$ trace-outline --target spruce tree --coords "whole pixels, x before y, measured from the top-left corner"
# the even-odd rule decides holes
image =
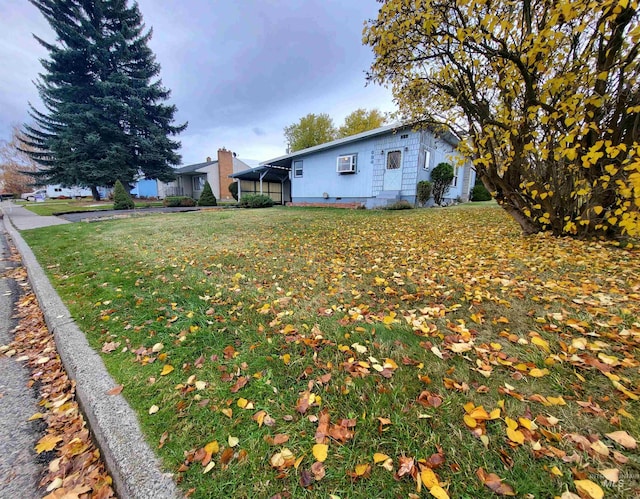
[[[204,185],[203,190],[198,201],[198,206],[217,206],[217,201],[213,193],[210,185],[207,180]]]
[[[128,210],[136,208],[134,202],[129,193],[121,182],[117,180],[114,187],[114,210]]]
[[[148,179],[172,180],[175,174],[171,166],[179,164],[181,158],[177,153],[181,143],[171,138],[185,129],[187,124],[172,126],[176,107],[164,104],[171,94],[158,78],[160,67],[147,43],[153,32],[146,30],[137,3],[130,7],[127,0],[30,0],[42,13],[57,35],[56,44],[35,37],[48,51],[48,58],[42,61],[44,70],[36,84],[45,108],[43,112],[31,107],[31,115],[36,122],[35,126],[25,126],[25,144],[36,150],[28,154],[42,166],[37,175],[39,183],[90,186],[97,198],[97,186],[113,186],[117,178],[130,185],[141,173]]]

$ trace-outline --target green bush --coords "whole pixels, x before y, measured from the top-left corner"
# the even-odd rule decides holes
[[[236,180],[229,185],[228,189],[232,196],[237,202],[238,199],[238,183]]]
[[[243,195],[238,204],[238,206],[245,208],[262,208],[269,207],[273,206],[274,202],[269,196],[257,194],[253,195],[247,194],[249,195]]]
[[[191,198],[186,196],[172,196],[164,199],[163,204],[166,207],[191,207],[196,205],[195,201]]]
[[[441,205],[444,198],[455,175],[453,166],[447,163],[443,162],[437,165],[431,173],[431,178],[433,182],[433,194],[435,205]]]
[[[404,200],[400,200],[392,204],[385,206],[384,209],[389,210],[403,210],[412,209],[413,207],[408,201]]]
[[[217,206],[217,201],[213,193],[210,185],[208,181],[206,181],[203,190],[199,199],[198,200],[198,206]]]
[[[125,210],[134,209],[135,205],[128,191],[124,187],[122,183],[118,180],[117,180],[114,187],[114,210]]]
[[[491,195],[484,185],[480,180],[476,180],[476,182],[472,190],[471,197],[471,201],[488,201],[492,199]]]
[[[432,192],[433,184],[428,181],[420,181],[417,185],[417,200],[420,205],[424,206],[431,196]]]

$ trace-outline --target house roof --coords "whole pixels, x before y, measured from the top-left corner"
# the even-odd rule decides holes
[[[413,126],[410,124],[393,123],[395,124],[386,125],[378,128],[328,142],[304,149],[293,152],[261,163],[261,165],[276,165],[283,166],[288,163],[291,159],[316,152],[340,146],[346,144],[373,137],[387,133],[391,131],[396,132],[407,129]],[[446,133],[442,135],[443,139],[455,146],[458,142],[456,138],[450,133]]]
[[[200,163],[188,165],[175,169],[175,174],[182,175],[191,173],[195,173],[202,169],[212,165],[216,165],[218,162],[218,160],[213,160]],[[233,157],[233,166],[234,170],[238,170],[241,168],[245,168],[250,166],[250,165],[236,157]]]
[[[177,168],[175,171],[176,174],[181,174],[192,173],[206,167],[217,163],[219,161],[215,160],[213,161],[209,161],[201,163],[189,165],[183,166],[185,167]]]
[[[267,165],[263,165],[255,168],[251,168],[240,172],[235,173],[229,176],[231,178],[243,180],[251,180],[258,181],[261,179],[266,182],[280,182],[289,178],[289,174],[290,168]]]

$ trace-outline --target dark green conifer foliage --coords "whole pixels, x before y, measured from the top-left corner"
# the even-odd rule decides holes
[[[217,202],[216,198],[212,191],[211,186],[207,180],[204,185],[203,190],[199,199],[198,200],[198,206],[216,206]]]
[[[174,176],[172,165],[179,165],[180,157],[177,153],[181,143],[171,138],[185,129],[187,124],[173,126],[175,106],[163,104],[171,96],[158,77],[160,67],[147,43],[153,33],[145,28],[137,4],[128,5],[128,0],[29,0],[39,9],[56,33],[57,39],[54,44],[35,37],[48,50],[48,57],[42,60],[44,70],[36,84],[44,105],[44,112],[31,106],[31,114],[36,126],[24,125],[25,143],[36,149],[28,154],[43,167],[36,175],[39,183],[88,186],[97,197],[97,186],[113,186],[117,178],[131,185],[141,172],[148,179],[172,180]]]
[[[121,182],[117,180],[114,186],[114,210],[123,210],[134,209],[135,205],[129,193],[125,188]]]

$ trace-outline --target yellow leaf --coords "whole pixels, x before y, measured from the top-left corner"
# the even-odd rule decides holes
[[[237,402],[238,407],[243,408],[243,409],[246,408],[249,402],[247,399],[243,398],[239,398]]]
[[[532,343],[536,345],[545,351],[545,352],[550,353],[550,349],[549,344],[547,341],[542,338],[538,336],[533,336],[531,339],[531,343]]]
[[[173,370],[174,372],[174,367],[169,364],[165,364],[160,374],[162,376],[163,376],[170,374]]]
[[[367,472],[369,468],[369,464],[365,464],[367,463],[363,464],[360,464],[356,465],[355,470],[356,475],[358,476],[362,476]]]
[[[437,499],[449,499],[449,495],[448,494],[443,488],[438,485],[435,485],[435,486],[429,489],[429,493],[434,497]]]
[[[148,413],[151,415],[152,415],[158,412],[159,411],[159,407],[156,405],[152,405],[149,409]]]
[[[203,471],[203,474],[205,474],[212,470],[215,466],[215,461],[210,461]]]
[[[62,439],[61,437],[49,434],[41,438],[38,443],[35,447],[36,452],[39,454],[43,452],[49,451],[53,450],[56,446]]]
[[[437,476],[431,468],[425,467],[420,472],[421,479],[426,488],[430,489],[440,484]]]
[[[521,431],[512,429],[513,428],[507,428],[506,432],[509,439],[514,442],[521,444],[523,444],[525,439],[524,435]]]
[[[475,428],[477,425],[477,421],[470,416],[468,415],[464,415],[463,418],[466,425],[471,428]]]
[[[312,451],[314,456],[318,462],[323,462],[327,459],[328,451],[328,445],[326,444],[315,444]]]
[[[509,417],[505,417],[505,422],[507,425],[507,427],[514,430],[517,429],[518,425],[518,424],[516,421]]]
[[[285,364],[285,365],[289,365],[291,356],[290,355],[289,353],[282,355],[282,359]]]
[[[27,421],[32,421],[37,419],[41,419],[45,417],[44,414],[38,412],[29,417]]]
[[[551,473],[557,476],[563,476],[563,475],[562,471],[556,466],[553,466],[550,471],[551,471]]]
[[[602,213],[603,209],[603,207],[601,206],[597,206],[593,207],[593,209],[596,214],[596,215],[600,215]]]
[[[385,461],[390,458],[386,455],[381,453],[375,453],[373,457],[374,464],[377,464]]]
[[[562,406],[566,405],[566,402],[561,395],[557,397],[547,397],[547,401],[552,405],[557,405]]]
[[[529,375],[536,378],[542,377],[549,374],[549,370],[545,368],[545,369],[534,368],[529,371]]]
[[[604,499],[604,493],[600,486],[590,480],[575,480],[574,483],[579,494],[584,497],[586,496],[590,499]]]
[[[219,445],[217,441],[213,441],[205,445],[204,449],[206,453],[213,455],[217,454],[219,451]]]
[[[221,412],[229,418],[231,418],[233,413],[233,410],[230,408],[225,408],[221,409]]]
[[[228,440],[229,447],[235,447],[237,446],[239,442],[239,438],[237,437],[230,436],[229,435]]]

